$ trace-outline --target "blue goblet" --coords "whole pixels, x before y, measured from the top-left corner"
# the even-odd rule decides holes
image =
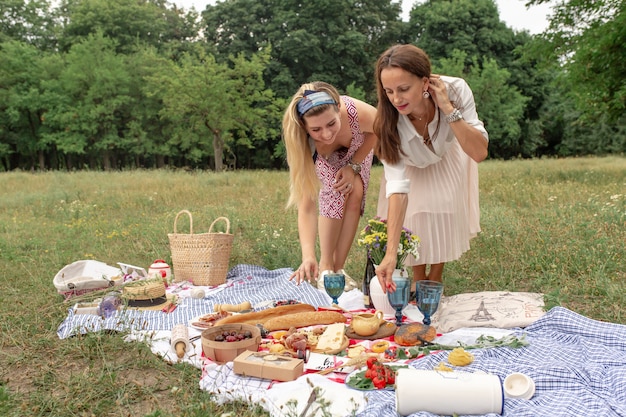
[[[345,278],[344,274],[337,273],[333,273],[324,275],[324,287],[327,293],[332,299],[334,304],[338,304],[338,299],[344,291],[345,283]]]
[[[390,304],[396,311],[395,318],[396,316],[396,325],[399,326],[402,324],[402,312],[403,308],[407,305],[409,301],[410,289],[411,283],[409,277],[399,276],[393,276],[393,281],[396,286],[396,290],[393,292],[387,291],[388,299]]]
[[[443,291],[443,285],[441,282],[426,280],[417,281],[416,288],[416,303],[419,310],[424,316],[423,324],[430,325],[431,321],[431,317],[437,310]]]

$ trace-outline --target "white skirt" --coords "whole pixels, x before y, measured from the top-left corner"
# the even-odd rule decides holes
[[[406,175],[410,182],[407,211],[405,217],[404,226],[420,237],[421,243],[418,260],[409,255],[405,262],[405,266],[438,264],[456,260],[470,248],[470,240],[480,232],[479,194],[478,183],[478,165],[462,149],[456,140],[440,162],[421,168],[406,166]],[[388,201],[385,195],[386,180],[382,177],[378,203],[377,215],[384,219],[387,218]]]

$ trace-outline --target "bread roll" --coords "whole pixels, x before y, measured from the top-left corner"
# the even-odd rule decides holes
[[[397,328],[394,336],[394,340],[398,345],[405,346],[410,346],[421,345],[422,341],[431,342],[436,336],[436,329],[432,326],[425,325],[421,323],[416,322],[402,325]]]
[[[342,313],[330,311],[314,311],[312,312],[306,312],[287,314],[267,320],[263,325],[267,331],[282,330],[287,330],[294,326],[296,328],[317,325],[327,325],[337,323],[344,323],[348,320]]]
[[[290,305],[286,305],[270,308],[261,311],[232,315],[218,320],[213,324],[216,326],[224,324],[239,323],[244,323],[253,325],[260,324],[264,324],[269,319],[283,315],[294,313],[315,311],[315,307],[308,304],[294,304]]]

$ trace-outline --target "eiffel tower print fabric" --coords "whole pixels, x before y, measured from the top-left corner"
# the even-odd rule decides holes
[[[440,333],[447,333],[460,328],[469,327],[483,327],[507,329],[528,326],[544,315],[544,295],[540,293],[497,291],[488,291],[484,292],[458,294],[447,297],[442,297],[439,307],[433,318],[432,323]]]

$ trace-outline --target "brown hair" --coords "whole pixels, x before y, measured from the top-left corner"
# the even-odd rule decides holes
[[[401,143],[397,127],[399,115],[397,110],[389,100],[380,80],[380,76],[383,69],[398,67],[413,74],[420,78],[431,76],[431,65],[429,57],[422,49],[410,44],[393,45],[379,56],[376,65],[376,83],[378,103],[377,108],[377,113],[373,129],[379,139],[375,147],[375,152],[379,159],[391,164],[397,163],[402,153]]]

